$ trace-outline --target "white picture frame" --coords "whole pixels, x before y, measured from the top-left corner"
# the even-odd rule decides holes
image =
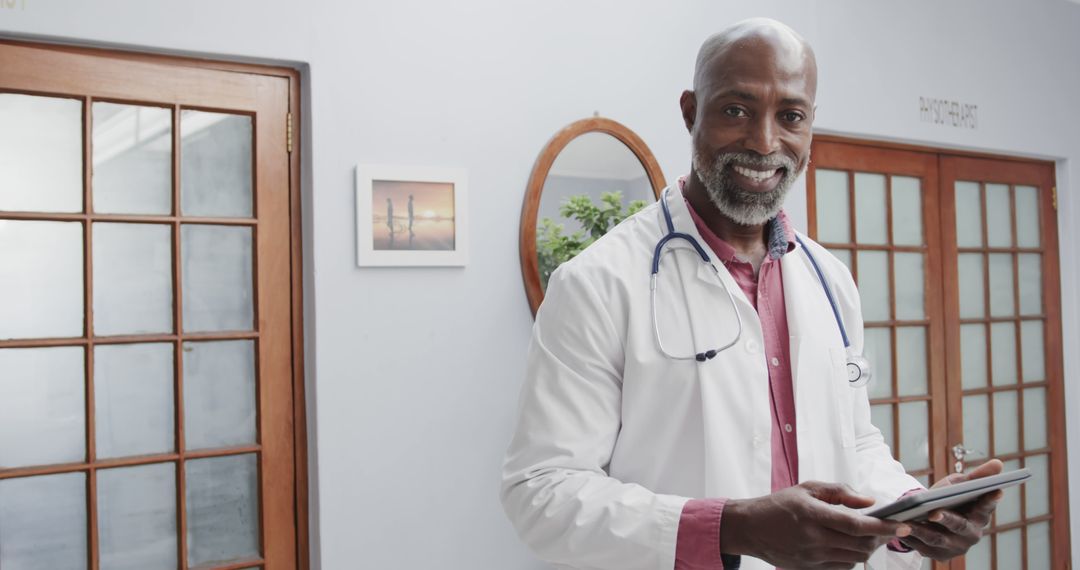
[[[466,266],[468,258],[467,173],[465,169],[422,166],[404,166],[361,164],[356,167],[357,265],[361,267],[412,266]]]

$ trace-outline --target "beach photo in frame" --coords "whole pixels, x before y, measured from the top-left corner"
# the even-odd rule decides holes
[[[358,165],[356,169],[357,265],[362,267],[385,266],[464,266],[467,261],[467,174],[464,169],[420,166]]]

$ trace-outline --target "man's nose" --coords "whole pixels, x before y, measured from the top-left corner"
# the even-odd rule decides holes
[[[771,117],[757,117],[749,126],[749,130],[746,136],[745,147],[750,150],[764,156],[770,155],[779,150],[780,150],[779,135],[778,129]]]

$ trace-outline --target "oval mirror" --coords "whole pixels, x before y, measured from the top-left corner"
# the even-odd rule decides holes
[[[548,277],[559,264],[571,258],[620,221],[658,197],[666,184],[655,157],[641,139],[627,127],[610,119],[596,117],[575,122],[558,132],[547,144],[539,156],[531,174],[522,211],[520,242],[521,265],[527,296],[534,316],[543,299]]]

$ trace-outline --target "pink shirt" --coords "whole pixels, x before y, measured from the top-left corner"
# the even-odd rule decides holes
[[[772,413],[771,448],[772,460],[771,487],[773,492],[798,484],[798,468],[795,411],[788,330],[780,258],[795,248],[795,238],[786,215],[782,212],[768,223],[768,252],[756,275],[750,262],[739,258],[733,247],[715,235],[687,202],[698,231],[718,259],[722,262],[758,313],[765,347],[765,363],[769,372],[770,402]],[[707,498],[689,500],[683,508],[678,531],[675,570],[723,569],[719,536],[725,498]]]

